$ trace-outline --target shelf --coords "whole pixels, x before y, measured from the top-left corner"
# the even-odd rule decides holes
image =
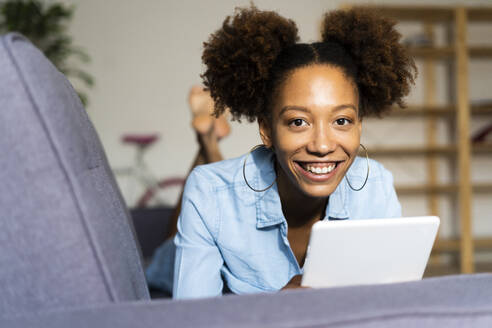
[[[492,56],[492,47],[488,46],[470,46],[468,47],[469,51],[469,55],[473,58],[491,58]]]
[[[409,47],[408,50],[411,56],[418,58],[445,59],[453,58],[455,54],[454,47]],[[492,58],[492,47],[488,46],[468,46],[468,52],[469,56],[473,58]]]
[[[368,152],[370,157],[406,156],[448,155],[454,155],[457,151],[457,147],[452,145],[443,145],[441,146],[401,146],[389,147],[389,146],[369,148]],[[486,154],[492,154],[492,143],[484,143],[482,144],[472,144],[472,152],[477,155]]]
[[[421,185],[415,186],[395,186],[396,191],[399,196],[404,195],[410,195],[433,194],[452,194],[458,191],[458,184],[449,184],[447,185],[425,186]],[[492,193],[492,183],[483,183],[481,184],[476,184],[472,185],[472,189],[474,193]]]
[[[456,114],[456,106],[410,106],[402,109],[398,107],[392,108],[388,116],[395,117],[421,117],[419,116],[447,117],[445,116],[454,117]],[[492,115],[492,103],[485,105],[471,105],[471,113],[474,115]]]
[[[468,20],[475,22],[489,22],[489,24],[492,20],[492,8],[490,7],[474,7],[472,8],[468,8],[467,10],[468,16]]]
[[[450,6],[407,6],[409,5],[402,6],[380,5],[375,8],[370,5],[351,5],[347,7],[366,8],[372,10],[374,10],[383,15],[400,21],[431,22],[446,22],[453,21],[456,7]],[[475,22],[488,22],[492,21],[492,7],[480,7],[466,8],[467,12],[468,20]]]
[[[433,251],[436,252],[458,252],[460,249],[460,239],[439,239],[434,246]],[[474,238],[474,246],[475,250],[492,250],[492,238]]]
[[[459,266],[455,263],[449,263],[433,264],[429,262],[425,270],[424,274],[424,278],[435,277],[449,275],[456,275],[461,273]],[[475,272],[479,273],[484,272],[488,273],[492,272],[492,264],[488,262],[475,262]]]
[[[407,6],[409,5],[402,6],[380,5],[375,8],[371,5],[353,5],[350,7],[361,8],[366,8],[370,10],[373,10],[382,15],[388,17],[401,21],[412,21],[441,22],[453,20],[454,9],[452,7],[436,6]]]

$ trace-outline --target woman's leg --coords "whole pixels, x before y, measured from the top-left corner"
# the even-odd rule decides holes
[[[219,141],[230,133],[230,127],[227,118],[227,113],[217,118],[212,115],[214,107],[214,103],[210,95],[209,91],[204,90],[202,86],[195,86],[191,88],[188,99],[189,105],[193,116],[192,121],[192,127],[195,131],[197,136],[197,140],[200,148],[191,167],[189,172],[198,165],[216,162],[223,159],[219,146]],[[178,201],[170,220],[166,239],[174,236],[177,231],[177,222],[181,209],[182,191]]]
[[[223,158],[218,145],[220,139],[228,135],[230,130],[226,115],[216,118],[212,116],[214,104],[209,92],[204,90],[202,86],[195,86],[190,90],[189,97],[189,103],[191,111],[193,115],[192,126],[196,133],[199,146],[199,150],[191,167],[190,172],[195,166],[214,162],[222,160]],[[182,190],[178,203],[174,210],[169,222],[168,230],[165,242],[158,248],[155,251],[151,261],[146,269],[146,277],[150,287],[172,294],[175,248],[172,238],[177,233],[177,223],[181,208]]]

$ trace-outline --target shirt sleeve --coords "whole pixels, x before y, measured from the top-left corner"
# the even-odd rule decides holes
[[[220,271],[223,264],[223,259],[214,238],[216,224],[218,219],[216,201],[210,182],[200,174],[196,167],[190,174],[187,180],[183,194],[181,214],[178,220],[178,232],[174,240],[176,245],[176,251],[173,290],[173,299],[209,297],[216,296],[222,294],[223,283]]]
[[[383,179],[383,184],[385,191],[387,203],[385,217],[390,218],[397,218],[402,216],[402,212],[400,203],[397,196],[394,186],[394,182],[392,173],[384,168]]]

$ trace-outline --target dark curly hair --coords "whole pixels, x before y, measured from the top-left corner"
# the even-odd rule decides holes
[[[202,76],[205,86],[209,88],[215,103],[215,114],[219,115],[228,107],[234,119],[239,119],[244,116],[250,121],[269,117],[271,104],[273,103],[277,89],[294,69],[314,64],[326,64],[341,68],[347,77],[353,81],[357,88],[360,100],[359,113],[361,117],[372,115],[381,116],[394,103],[404,108],[403,97],[408,94],[416,74],[416,68],[412,59],[399,42],[401,36],[394,28],[395,22],[365,10],[353,9],[345,11],[339,10],[326,14],[322,24],[322,41],[309,44],[298,43],[297,27],[293,21],[286,19],[272,11],[260,11],[255,7],[239,9],[233,17],[227,17],[222,26],[204,45],[203,61],[207,68]]]

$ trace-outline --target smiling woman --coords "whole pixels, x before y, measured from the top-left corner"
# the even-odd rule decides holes
[[[395,193],[391,174],[375,161],[358,158],[363,116],[383,114],[394,102],[403,107],[402,98],[408,93],[414,77],[415,65],[398,41],[400,36],[393,28],[393,23],[370,13],[353,10],[328,13],[323,22],[322,41],[309,44],[299,43],[295,24],[273,12],[261,11],[254,7],[240,10],[233,16],[226,19],[221,29],[214,33],[205,45],[203,60],[207,68],[203,77],[215,104],[215,114],[220,116],[227,108],[235,119],[257,120],[263,145],[239,158],[196,167],[189,176],[185,187],[175,243],[176,247],[173,296],[178,299],[220,295],[225,288],[235,293],[274,291],[299,285],[311,227],[317,220],[364,219],[401,216],[401,209]]]

